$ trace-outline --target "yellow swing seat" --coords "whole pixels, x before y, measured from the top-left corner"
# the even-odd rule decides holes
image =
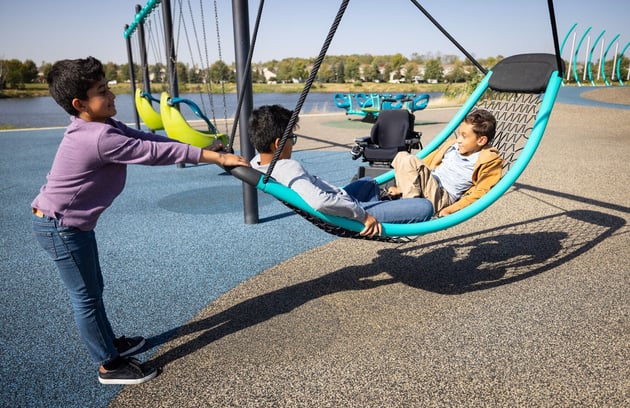
[[[161,119],[166,133],[169,137],[190,145],[202,148],[209,146],[218,139],[227,147],[228,139],[227,135],[219,133],[212,133],[208,131],[203,131],[192,128],[183,116],[180,111],[168,103],[169,98],[167,92],[162,92],[160,100]]]
[[[161,117],[160,113],[155,110],[152,105],[149,99],[143,96],[142,97],[142,92],[138,87],[135,92],[135,102],[136,108],[140,117],[147,127],[151,130],[160,130],[164,128]]]

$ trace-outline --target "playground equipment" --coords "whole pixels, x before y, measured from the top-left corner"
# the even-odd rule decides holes
[[[346,94],[338,93],[334,95],[334,100],[337,107],[345,110],[346,115],[356,115],[364,117],[366,121],[375,121],[381,111],[385,110],[400,109],[405,109],[411,113],[425,109],[428,105],[430,98],[430,94],[424,93],[419,95],[411,94],[381,94],[375,93],[367,94],[363,93],[351,94]]]
[[[611,80],[617,80],[620,86],[624,86],[622,68],[623,61],[628,61],[623,57],[630,44],[630,42],[626,44],[621,53],[617,53],[619,46],[618,40],[622,34],[617,34],[609,41],[607,47],[604,35],[607,31],[602,29],[591,45],[590,42],[590,34],[592,26],[587,27],[586,29],[580,36],[576,46],[575,42],[578,34],[576,28],[578,24],[574,23],[567,32],[562,43],[560,50],[561,55],[568,39],[573,33],[573,40],[569,58],[566,81],[570,80],[572,74],[573,79],[578,86],[583,86],[582,81],[587,81],[587,76],[591,86],[596,86],[600,85],[609,86],[613,85],[606,73],[606,63],[609,52],[614,44],[615,50],[609,70]],[[586,40],[586,47],[582,75],[582,79],[580,80],[578,59],[581,48]],[[596,67],[597,76],[593,79],[593,57],[594,53],[598,47],[600,48],[599,57]],[[626,72],[626,78],[630,81],[630,60]],[[601,77],[603,84],[597,84]]]
[[[396,241],[402,238],[430,233],[454,226],[474,216],[488,207],[506,192],[523,172],[533,156],[541,140],[562,81],[564,65],[560,55],[555,17],[552,0],[548,0],[549,13],[552,29],[555,54],[523,54],[505,58],[489,72],[482,66],[415,0],[411,2],[430,19],[432,23],[452,41],[485,76],[474,92],[445,128],[423,149],[417,154],[419,158],[425,157],[437,148],[449,138],[470,111],[479,107],[493,112],[497,120],[497,132],[493,146],[498,149],[505,162],[503,177],[492,189],[478,200],[461,210],[447,216],[420,223],[402,224],[382,224],[383,234],[377,237],[362,237],[357,234],[365,228],[361,222],[322,213],[312,208],[292,189],[274,181],[271,177],[274,167],[297,121],[297,116],[307,95],[349,1],[343,0],[339,10],[291,117],[268,169],[265,174],[248,167],[237,167],[230,170],[231,174],[262,191],[272,195],[322,230],[341,237],[374,239],[390,241]],[[375,178],[381,186],[394,178],[393,170]]]

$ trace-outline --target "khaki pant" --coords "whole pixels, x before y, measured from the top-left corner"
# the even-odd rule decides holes
[[[443,208],[451,204],[449,194],[439,184],[437,180],[432,176],[431,171],[419,158],[406,152],[400,152],[396,156],[392,163],[392,165],[395,170],[395,178],[397,187],[402,194],[402,199],[409,198],[420,197],[428,199],[432,203],[435,215]]]

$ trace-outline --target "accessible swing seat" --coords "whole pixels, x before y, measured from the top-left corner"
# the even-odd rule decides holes
[[[200,110],[198,106],[192,101],[181,98],[170,98],[166,92],[162,92],[160,100],[160,105],[161,117],[166,134],[171,138],[198,147],[203,148],[209,146],[217,140],[221,141],[226,147],[228,143],[228,137],[224,134],[218,133],[215,127],[209,120]],[[178,103],[184,103],[190,107],[196,115],[205,121],[208,126],[208,131],[193,129],[180,112],[174,105]]]
[[[151,102],[155,102],[159,105],[160,101],[152,96],[150,93],[142,91],[138,88],[136,88],[135,95],[135,104],[138,114],[147,127],[152,131],[164,129],[161,116],[153,107]]]
[[[341,237],[367,239],[391,242],[407,242],[415,237],[452,227],[471,218],[487,208],[504,194],[515,182],[525,169],[538,147],[549,119],[558,91],[561,86],[564,63],[553,54],[520,54],[503,59],[487,73],[468,99],[442,131],[425,147],[416,154],[419,158],[423,158],[440,146],[451,136],[468,113],[481,107],[493,113],[497,121],[496,133],[493,145],[504,160],[503,177],[488,193],[470,205],[450,215],[418,223],[402,224],[384,223],[382,236],[364,237],[357,234],[365,227],[360,222],[319,212],[310,207],[296,192],[258,171],[247,167],[237,167],[228,170],[236,177],[275,197],[317,227],[331,234]],[[395,173],[391,170],[375,178],[380,185],[390,182]]]
[[[384,110],[379,114],[375,123],[372,127],[369,136],[355,138],[355,144],[350,151],[353,160],[363,157],[363,162],[368,162],[370,167],[360,166],[356,178],[367,176],[376,176],[391,170],[391,163],[399,151],[405,151],[410,152],[421,148],[421,132],[414,131],[415,115],[406,110]]]

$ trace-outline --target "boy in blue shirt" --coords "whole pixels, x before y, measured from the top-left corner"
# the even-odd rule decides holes
[[[478,109],[469,113],[464,119],[456,132],[456,139],[446,143],[422,160],[406,152],[399,152],[392,163],[395,171],[396,186],[388,188],[389,195],[409,198],[424,197],[432,203],[435,214],[441,217],[457,211],[471,204],[490,190],[501,179],[503,162],[496,149],[490,146],[496,132],[496,119],[488,110]]]

